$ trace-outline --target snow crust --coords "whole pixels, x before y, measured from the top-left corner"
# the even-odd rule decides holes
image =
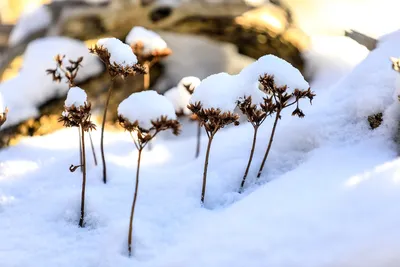
[[[190,90],[195,90],[195,89],[200,83],[201,82],[199,78],[193,76],[189,76],[181,79],[177,86],[172,88],[165,93],[164,96],[172,103],[174,107],[177,112],[182,111],[186,115],[190,115],[192,112],[186,107],[189,103],[191,96],[190,92],[184,87],[190,85]]]
[[[50,10],[46,6],[42,5],[34,9],[24,12],[20,17],[17,23],[12,30],[8,42],[10,46],[14,46],[20,43],[31,34],[32,34],[48,27],[51,23],[52,18]]]
[[[70,107],[74,106],[77,108],[84,107],[87,100],[87,95],[85,91],[79,87],[73,87],[69,89],[66,100],[65,101],[65,105],[66,107]]]
[[[126,38],[126,43],[130,45],[132,45],[138,42],[142,42],[143,43],[144,53],[151,53],[155,51],[162,50],[167,48],[167,43],[162,39],[160,35],[159,35],[153,31],[152,31],[140,26],[134,26],[128,34]]]
[[[52,81],[51,76],[46,74],[46,69],[53,69],[56,65],[54,61],[54,56],[58,54],[65,54],[67,59],[76,60],[80,55],[84,57],[82,64],[76,79],[78,82],[98,74],[102,71],[102,65],[97,58],[90,55],[87,48],[83,42],[64,37],[45,37],[47,38],[38,39],[30,43],[25,51],[23,67],[15,78],[6,81],[0,84],[0,91],[10,111],[9,111],[7,120],[3,127],[15,124],[21,121],[38,115],[38,106],[55,97],[61,97],[67,94],[69,88],[67,83],[63,82],[58,84]]]
[[[130,95],[127,99],[123,100],[118,107],[118,114],[122,116],[126,119],[133,123],[138,120],[140,128],[149,129],[152,127],[151,121],[154,121],[158,119],[162,116],[166,116],[170,119],[176,119],[175,109],[170,101],[166,97],[161,95],[154,91],[144,91],[142,92],[134,93]]]
[[[110,63],[112,64],[114,63],[121,66],[126,67],[132,66],[138,62],[136,56],[129,45],[123,43],[123,42],[116,38],[105,38],[97,40],[97,46],[101,46],[108,50],[110,54]]]
[[[280,58],[273,55],[266,55],[261,57],[255,62],[243,69],[240,75],[244,79],[246,79],[250,82],[256,82],[260,76],[266,74],[273,75],[275,79],[275,83],[280,87],[286,85],[288,86],[287,92],[289,93],[294,91],[294,89],[306,90],[309,88],[309,84],[305,80],[303,76],[298,69],[294,67],[286,61]]]

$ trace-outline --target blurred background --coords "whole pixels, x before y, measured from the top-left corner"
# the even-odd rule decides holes
[[[362,59],[377,45],[377,40],[384,35],[397,30],[400,24],[397,18],[400,7],[400,1],[393,0],[192,0],[35,0],[0,0],[0,92],[3,96],[5,105],[10,109],[8,121],[1,129],[0,146],[13,145],[23,136],[43,135],[62,127],[57,121],[68,87],[64,84],[54,84],[44,71],[54,66],[53,57],[60,52],[72,60],[84,55],[84,69],[80,75],[79,86],[86,89],[96,111],[102,111],[109,81],[102,65],[97,59],[87,53],[87,48],[93,45],[99,38],[114,36],[124,41],[132,26],[142,26],[158,32],[167,42],[173,53],[170,57],[155,65],[151,72],[151,88],[162,93],[176,85],[182,77],[192,75],[202,78],[217,72],[237,73],[245,66],[262,55],[273,54],[285,59],[301,70],[314,86],[322,88],[337,80]],[[133,92],[143,90],[143,77],[136,77],[123,81],[118,81],[116,92],[111,104],[111,109],[116,109],[117,104]],[[116,114],[109,117],[109,128],[115,125]],[[312,80],[316,73],[325,78],[320,81]],[[320,74],[322,64],[325,73]]]

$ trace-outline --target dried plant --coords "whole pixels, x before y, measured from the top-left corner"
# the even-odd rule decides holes
[[[133,122],[133,123],[126,119],[121,115],[119,115],[119,122],[122,127],[126,130],[130,132],[134,143],[138,151],[138,155],[136,177],[135,189],[133,201],[131,209],[129,228],[128,235],[128,250],[129,256],[131,256],[132,250],[132,237],[133,221],[134,215],[138,192],[139,186],[139,177],[141,158],[143,150],[146,146],[156,135],[162,131],[171,129],[176,136],[180,133],[180,125],[178,121],[169,119],[165,116],[162,116],[158,119],[154,121],[151,121],[152,127],[148,129],[141,128],[138,121]]]
[[[145,68],[139,64],[135,64],[128,66],[123,66],[118,64],[114,62],[110,62],[111,55],[108,50],[108,49],[103,46],[96,45],[89,49],[90,53],[97,55],[100,59],[105,65],[110,76],[111,81],[110,84],[104,110],[101,131],[101,152],[103,167],[103,182],[106,183],[107,181],[107,174],[105,157],[104,150],[104,131],[108,108],[109,104],[115,79],[119,77],[124,78],[136,75],[137,73],[141,74],[145,74],[146,72]]]
[[[53,69],[46,69],[46,73],[52,76],[53,81],[59,83],[65,80],[68,84],[70,89],[76,85],[75,81],[83,60],[83,57],[79,57],[76,61],[68,60],[69,65],[65,65],[64,61],[65,59],[65,55],[57,54],[54,59],[56,63],[56,67]],[[89,131],[89,135],[91,146],[93,156],[95,165],[97,166],[97,158],[92,139],[90,132]],[[82,163],[82,152],[80,144],[80,153],[81,165]],[[79,132],[79,140],[81,140],[81,132],[78,128]]]
[[[144,46],[143,42],[139,41],[130,45],[134,53],[137,57],[138,58],[138,62],[142,64],[144,67],[145,71],[144,78],[143,83],[144,81],[144,90],[148,90],[150,86],[150,73],[151,67],[162,59],[170,55],[173,52],[168,48],[161,49],[155,50],[150,51],[152,52],[145,52]]]
[[[281,86],[277,86],[274,79],[274,75],[265,74],[258,79],[262,87],[262,90],[271,97],[266,98],[264,104],[261,105],[263,111],[269,115],[275,114],[275,118],[267,149],[261,164],[257,177],[258,178],[261,176],[265,163],[271,148],[277,125],[278,121],[281,117],[282,110],[291,106],[296,105],[296,107],[292,113],[292,116],[297,116],[302,119],[305,115],[299,107],[299,100],[305,98],[309,99],[311,104],[315,95],[310,89],[304,90],[295,89],[292,93],[287,93],[287,85]]]
[[[96,130],[96,126],[91,120],[91,107],[90,103],[85,102],[84,106],[78,107],[73,105],[69,107],[65,106],[65,109],[62,115],[59,119],[60,123],[61,121],[65,127],[77,127],[81,133],[82,159],[81,165],[71,165],[69,169],[73,173],[77,168],[81,168],[82,172],[82,183],[81,202],[81,206],[79,224],[80,227],[84,227],[85,205],[86,176],[86,163],[85,146],[85,142],[84,133],[89,131]]]
[[[207,177],[207,173],[210,151],[212,142],[215,135],[220,129],[232,123],[238,126],[239,122],[239,115],[235,114],[231,112],[223,112],[218,108],[206,108],[208,109],[203,108],[201,102],[197,102],[194,104],[190,104],[187,106],[197,117],[200,122],[201,126],[203,126],[209,139],[208,142],[205,160],[203,176],[203,181],[201,195],[201,202],[204,203],[206,187]]]
[[[0,112],[0,127],[5,123],[7,119],[8,109],[9,108],[4,108],[6,109],[2,112]]]
[[[265,119],[272,114],[273,110],[268,110],[267,106],[272,102],[272,97],[264,97],[264,104],[259,105],[253,104],[251,96],[245,97],[237,101],[237,106],[246,117],[253,127],[254,132],[253,137],[252,145],[247,166],[244,173],[240,187],[239,192],[242,191],[248,174],[252,161],[255,149],[258,131],[260,126],[265,120]]]

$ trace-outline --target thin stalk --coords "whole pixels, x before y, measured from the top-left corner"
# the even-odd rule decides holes
[[[248,163],[243,177],[239,191],[239,193],[241,193],[243,189],[248,173],[251,165],[255,149],[257,137],[257,135],[259,127],[260,126],[256,125],[254,127],[254,133],[252,145],[250,154]]]
[[[150,86],[150,64],[149,62],[145,62],[143,65],[145,68],[146,73],[144,74],[144,78],[143,83],[144,81],[143,88],[144,86],[144,91],[148,90]]]
[[[209,157],[210,153],[211,145],[213,140],[214,134],[212,134],[209,136],[209,140],[208,142],[206,154],[204,168],[203,176],[203,180],[201,196],[201,202],[204,204],[205,195],[207,178],[207,174]]]
[[[131,256],[132,250],[132,234],[133,222],[135,207],[137,198],[139,183],[139,175],[140,167],[141,155],[143,148],[141,146],[138,152],[137,168],[136,173],[136,180],[134,196],[132,205],[131,210],[130,220],[128,238],[128,250],[129,256]]]
[[[80,165],[82,165],[82,145],[81,136],[81,132],[80,127],[78,127],[79,139],[79,144],[80,160]],[[83,172],[82,168],[81,170],[81,174]]]
[[[101,152],[103,167],[103,181],[106,185],[107,180],[107,176],[106,165],[104,150],[104,131],[107,114],[108,107],[112,91],[114,80],[113,78],[112,80],[108,90],[108,94],[105,107],[104,110],[102,125],[101,130],[101,145],[100,143]]]
[[[257,178],[260,178],[261,175],[267,158],[271,148],[275,132],[278,121],[279,120],[280,114],[282,110],[281,109],[277,111],[274,123],[271,134],[267,149],[265,154],[261,165],[258,173]]]
[[[197,134],[197,140],[196,151],[195,158],[198,158],[200,153],[201,139],[201,125],[200,121],[198,121]]]
[[[84,131],[82,127],[80,127],[81,132],[82,152],[82,165],[81,169],[83,170],[82,186],[81,201],[81,213],[79,222],[79,226],[82,227],[84,226],[84,220],[85,202],[85,198],[86,178],[86,163],[85,152],[85,148]]]
[[[96,167],[97,165],[97,158],[93,142],[90,131],[87,133],[89,133],[89,137],[92,151],[94,162]]]

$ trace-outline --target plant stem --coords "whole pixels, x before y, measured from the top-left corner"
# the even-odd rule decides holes
[[[128,250],[129,256],[131,256],[132,250],[132,230],[135,207],[137,198],[139,183],[139,178],[140,164],[143,147],[140,147],[139,151],[138,152],[137,169],[136,174],[136,180],[134,196],[132,205],[131,210],[130,220],[128,238]]]
[[[201,196],[201,202],[204,204],[205,195],[206,187],[207,176],[208,164],[210,152],[212,142],[214,135],[215,134],[211,134],[209,137],[209,141],[208,142],[206,154],[204,168],[203,176],[203,180]]]
[[[143,82],[144,91],[148,90],[150,86],[150,64],[149,62],[145,62],[143,65],[145,68],[146,73],[144,74],[144,78]]]
[[[200,153],[201,137],[201,126],[200,121],[198,121],[197,134],[197,140],[196,151],[195,158],[198,158]]]
[[[275,132],[278,121],[280,116],[281,110],[282,109],[279,109],[276,114],[276,115],[273,127],[270,138],[267,149],[265,154],[261,165],[258,173],[257,178],[260,178],[261,175],[267,158],[271,148]]]
[[[252,145],[250,154],[248,163],[243,177],[239,191],[239,193],[241,193],[243,189],[248,173],[250,168],[254,153],[255,149],[256,142],[257,136],[258,131],[259,127],[257,124],[255,127],[254,125],[254,133]]]
[[[95,166],[97,166],[97,158],[93,142],[90,131],[87,133],[89,133],[89,137],[91,145],[92,152],[94,160]]]
[[[81,132],[80,127],[78,127],[79,139],[79,144],[80,160],[80,165],[82,165],[82,145],[81,136]],[[81,174],[83,172],[82,168],[81,170]]]
[[[111,83],[108,90],[108,94],[105,107],[104,110],[102,125],[101,130],[101,143],[100,148],[101,146],[101,152],[103,167],[103,181],[106,185],[107,180],[106,161],[105,162],[104,147],[104,131],[107,114],[107,111],[111,95],[114,81],[114,77],[111,81]]]
[[[86,178],[86,163],[85,152],[85,148],[84,131],[82,127],[80,127],[81,132],[82,152],[82,165],[81,169],[83,170],[82,184],[81,203],[81,213],[79,222],[79,226],[82,227],[84,226],[84,220],[85,202],[85,198]]]

